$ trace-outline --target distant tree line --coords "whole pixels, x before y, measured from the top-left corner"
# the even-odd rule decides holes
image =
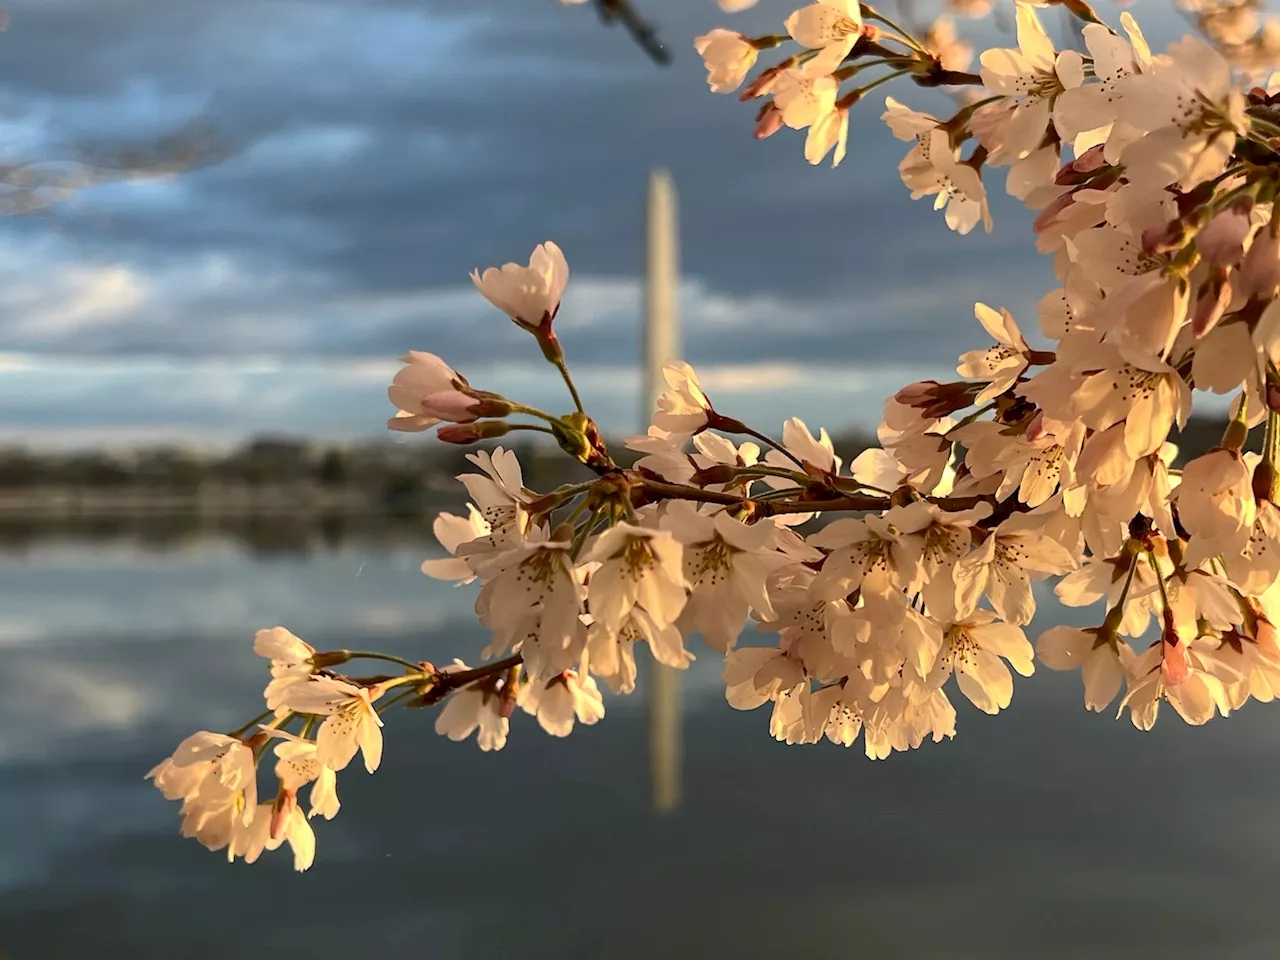
[[[293,436],[259,436],[228,452],[215,454],[174,445],[147,446],[128,452],[89,450],[67,452],[39,451],[23,447],[0,448],[0,492],[56,487],[105,490],[120,489],[195,493],[205,486],[260,488],[278,488],[302,485],[333,490],[359,490],[381,503],[409,502],[453,492],[452,477],[473,468],[464,458],[469,449],[415,437],[404,441],[369,441],[347,445],[318,443]],[[552,446],[524,441],[505,445],[516,450],[530,485],[544,487],[590,476]],[[1193,419],[1177,438],[1183,457],[1208,449],[1220,439],[1223,423],[1207,419]],[[847,461],[875,441],[865,433],[851,430],[835,437],[836,449]],[[609,448],[617,461],[628,466],[636,457],[615,439]]]

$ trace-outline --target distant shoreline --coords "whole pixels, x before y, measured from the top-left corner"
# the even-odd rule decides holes
[[[236,517],[240,516],[415,513],[459,505],[462,500],[452,491],[400,497],[391,502],[357,488],[328,488],[303,484],[272,487],[205,487],[192,491],[177,491],[170,489],[45,487],[33,489],[0,490],[0,517],[44,518],[154,516],[160,515]]]

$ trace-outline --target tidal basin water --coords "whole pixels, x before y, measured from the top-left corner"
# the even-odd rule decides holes
[[[310,873],[294,875],[286,852],[234,866],[177,835],[176,810],[142,776],[192,729],[231,729],[256,712],[266,669],[249,650],[253,630],[281,622],[319,647],[374,647],[416,658],[476,657],[484,639],[469,618],[473,592],[428,581],[416,569],[427,546],[333,539],[309,549],[251,550],[237,540],[193,538],[143,546],[128,540],[33,539],[0,549],[0,953],[7,960],[71,958],[270,958],[391,955],[430,958],[900,958],[940,960],[1260,958],[1280,955],[1276,878],[1280,855],[1280,707],[1252,704],[1236,716],[1193,730],[1166,710],[1153,734],[1083,710],[1078,678],[1042,673],[1017,683],[1009,712],[986,718],[956,695],[958,738],[878,763],[836,746],[786,747],[768,738],[766,712],[737,713],[726,706],[713,657],[703,655],[684,681],[684,798],[672,814],[651,811],[644,700],[611,697],[605,721],[560,742],[519,714],[507,750],[489,755],[433,735],[430,715],[409,710],[389,717],[384,767],[370,777],[356,763],[340,780],[341,814],[316,824],[319,856]]]

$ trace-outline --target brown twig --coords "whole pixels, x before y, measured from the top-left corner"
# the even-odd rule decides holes
[[[653,26],[640,15],[629,0],[595,0],[602,21],[608,24],[617,22],[622,24],[635,42],[656,64],[665,65],[671,63],[671,55],[668,49],[659,39]]]

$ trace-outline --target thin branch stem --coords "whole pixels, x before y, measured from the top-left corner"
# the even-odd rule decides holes
[[[927,50],[913,34],[892,20],[867,5],[862,4],[862,12],[865,19],[878,21],[896,32],[902,40],[919,52],[928,54]]]
[[[555,364],[561,375],[569,391],[578,413],[585,415],[585,409],[571,375],[563,358],[560,358]]]
[[[395,663],[414,671],[422,671],[422,665],[393,655],[370,651],[343,651],[352,659],[362,658],[380,660]]]
[[[782,444],[765,434],[739,421],[734,425],[740,428],[727,431],[749,436],[765,444],[785,456],[803,470],[803,463],[801,459],[785,448]]]
[[[240,737],[252,727],[255,726],[274,714],[274,711],[269,709],[255,717],[240,727],[228,733],[227,736],[234,737]]]

